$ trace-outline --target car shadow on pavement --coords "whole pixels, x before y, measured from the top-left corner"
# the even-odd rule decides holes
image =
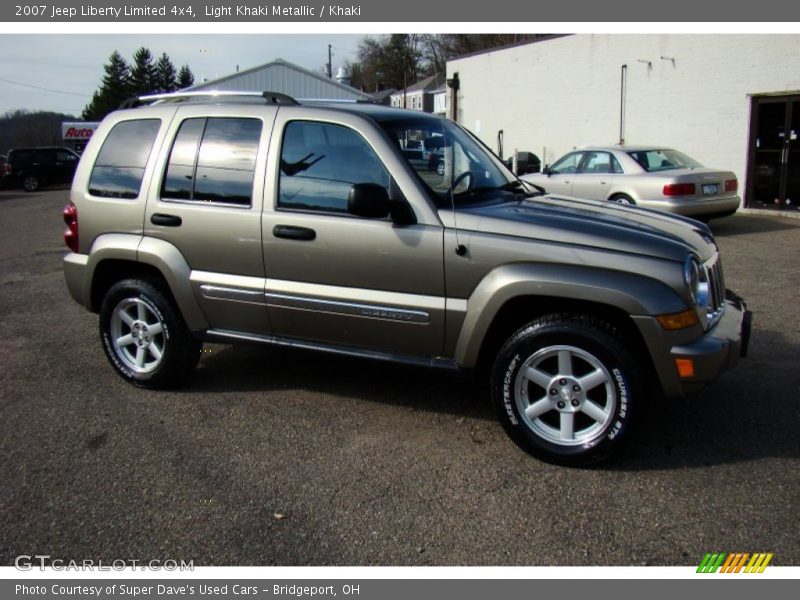
[[[490,403],[488,386],[475,378],[444,370],[411,366],[296,349],[278,349],[253,346],[225,346],[213,344],[205,346],[200,366],[193,377],[189,388],[192,393],[215,393],[235,391],[258,392],[293,389],[333,395],[360,400],[488,420],[495,420],[495,415]]]
[[[776,216],[769,216],[766,212],[764,216],[747,214],[741,214],[726,218],[711,221],[709,225],[715,237],[725,237],[758,233],[780,231],[796,228],[800,228],[800,219]]]
[[[592,468],[616,471],[665,470],[704,467],[773,458],[797,458],[800,454],[800,405],[797,399],[800,388],[800,373],[795,362],[800,350],[778,332],[758,331],[750,350],[750,356],[703,391],[681,399],[652,398],[639,404],[635,427],[626,447],[612,459]],[[284,390],[304,390],[374,403],[494,421],[496,417],[490,401],[488,385],[476,378],[441,371],[298,350],[207,345],[203,360],[189,389],[192,393],[261,392]],[[504,435],[498,426],[497,435]]]

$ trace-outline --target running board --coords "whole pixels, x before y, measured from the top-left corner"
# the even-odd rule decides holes
[[[223,342],[245,342],[298,349],[318,351],[340,355],[396,363],[455,371],[461,371],[454,359],[433,358],[401,354],[388,353],[346,346],[299,340],[291,338],[218,329],[210,329],[205,332],[204,339],[210,341]]]

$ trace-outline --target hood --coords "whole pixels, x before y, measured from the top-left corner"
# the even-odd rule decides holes
[[[576,198],[548,195],[462,208],[458,209],[458,229],[494,234],[528,238],[556,243],[567,243],[682,262],[688,252],[694,252],[704,263],[718,251],[712,235],[707,225],[692,219],[659,211]],[[453,219],[447,217],[447,211],[442,211],[442,216],[449,227]]]

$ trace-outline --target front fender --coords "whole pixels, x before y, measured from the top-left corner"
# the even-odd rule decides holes
[[[456,344],[455,355],[456,362],[464,368],[470,368],[476,365],[481,346],[492,323],[503,306],[512,299],[524,297],[560,298],[612,306],[632,316],[656,315],[680,312],[686,309],[685,301],[667,285],[655,279],[640,274],[578,266],[529,264],[515,264],[496,268],[483,279],[468,299],[466,315]]]

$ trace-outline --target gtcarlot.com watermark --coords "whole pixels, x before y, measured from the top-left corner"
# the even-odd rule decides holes
[[[23,571],[29,571],[34,569],[60,571],[114,571],[137,570],[188,571],[194,571],[193,560],[157,559],[149,560],[127,559],[117,559],[109,561],[86,559],[79,560],[54,558],[50,555],[36,554],[34,555],[20,555],[15,558],[14,565],[16,569]]]

